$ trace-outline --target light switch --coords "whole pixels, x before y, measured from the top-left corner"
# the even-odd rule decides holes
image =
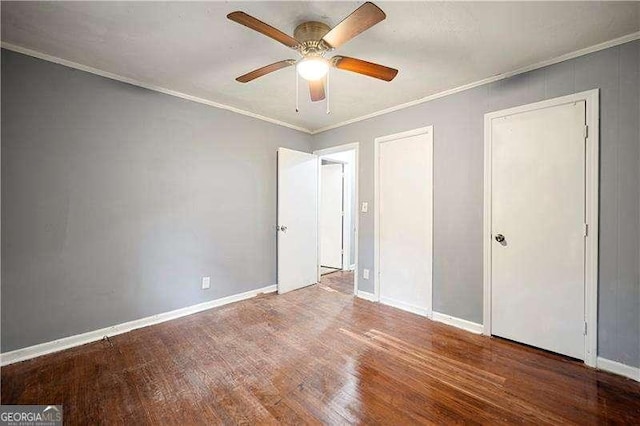
[[[362,202],[361,208],[361,212],[363,213],[367,213],[368,211],[368,202]]]
[[[368,280],[369,278],[369,269],[363,269],[363,279]]]

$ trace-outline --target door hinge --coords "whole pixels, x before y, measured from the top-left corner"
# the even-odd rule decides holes
[[[584,323],[584,335],[586,336],[588,332],[588,326],[586,320]]]
[[[588,235],[588,224],[586,223],[582,224],[584,225],[583,230],[584,236],[587,237]]]
[[[584,138],[587,139],[588,137],[588,125],[585,125],[584,128]]]

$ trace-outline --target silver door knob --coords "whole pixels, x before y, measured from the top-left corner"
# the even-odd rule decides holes
[[[501,234],[497,234],[495,237],[495,240],[500,243],[504,242],[505,241],[505,237]]]

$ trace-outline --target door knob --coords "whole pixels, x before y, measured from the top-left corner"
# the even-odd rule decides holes
[[[497,234],[495,237],[495,240],[500,243],[504,242],[505,241],[505,237],[501,234]]]
[[[280,226],[276,225],[276,231],[279,231],[286,232],[287,228],[286,226]]]

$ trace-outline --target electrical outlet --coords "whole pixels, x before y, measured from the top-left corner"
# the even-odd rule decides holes
[[[209,289],[210,287],[210,277],[203,277],[202,280],[202,289]]]
[[[363,269],[363,279],[368,280],[369,278],[369,269]]]

